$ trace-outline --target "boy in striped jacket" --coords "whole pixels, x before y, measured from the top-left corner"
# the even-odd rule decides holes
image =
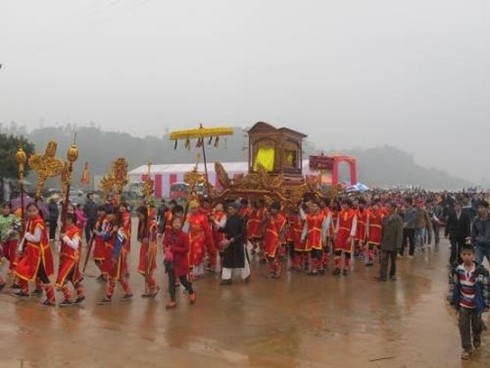
[[[490,304],[490,287],[489,272],[484,266],[473,261],[474,257],[474,250],[472,245],[465,245],[461,250],[461,257],[463,262],[454,269],[450,275],[450,288],[448,298],[450,303],[459,313],[459,327],[463,351],[461,358],[465,360],[469,359],[472,354],[473,348],[479,348],[481,344],[481,332],[485,328],[482,318],[482,312],[488,312]],[[473,337],[473,345],[470,338]]]

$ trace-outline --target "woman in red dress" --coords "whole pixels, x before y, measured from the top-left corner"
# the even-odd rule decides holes
[[[39,208],[34,202],[27,206],[27,215],[28,221],[26,225],[26,231],[22,240],[19,245],[19,252],[24,253],[15,270],[15,275],[18,277],[21,290],[14,295],[21,297],[28,297],[28,281],[35,281],[39,278],[46,293],[47,297],[43,304],[49,306],[55,306],[55,297],[54,288],[49,278],[54,272],[53,258],[50,246],[46,225],[41,215]]]
[[[176,279],[178,279],[188,292],[189,296],[189,300],[191,305],[196,302],[196,294],[192,288],[192,284],[189,280],[189,264],[188,260],[189,246],[189,236],[182,231],[182,219],[179,217],[173,217],[172,222],[172,230],[167,231],[164,240],[165,264],[166,272],[168,275],[168,282],[171,301],[166,306],[167,310],[175,308],[177,306],[176,299]]]

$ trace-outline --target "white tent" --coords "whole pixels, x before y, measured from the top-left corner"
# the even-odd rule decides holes
[[[369,190],[369,189],[366,185],[359,182],[357,184],[349,186],[346,189],[347,192],[364,192]]]
[[[151,175],[154,182],[155,198],[168,198],[170,193],[170,186],[174,183],[183,182],[185,173],[192,171],[196,164],[159,164],[151,166]],[[231,178],[248,173],[248,162],[223,162],[222,164],[229,176]],[[129,172],[129,179],[130,183],[141,182],[145,180],[148,170],[147,165],[143,165]],[[209,182],[213,185],[217,185],[218,183],[214,166],[214,162],[207,163]],[[310,175],[315,173],[310,173],[308,160],[303,160],[303,175]],[[204,163],[198,164],[198,171],[204,174]]]

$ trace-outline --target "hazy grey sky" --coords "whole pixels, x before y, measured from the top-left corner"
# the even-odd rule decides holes
[[[248,126],[260,120],[303,131],[318,145],[331,149],[391,144],[413,153],[419,163],[440,168],[472,180],[490,179],[487,169],[490,150],[490,2],[486,0],[190,0],[183,1],[149,0],[1,0],[0,6],[0,122],[17,122],[35,129],[43,119],[45,125],[68,123],[86,124],[92,121],[108,129],[117,129],[139,135],[152,134],[161,136],[166,128],[193,127],[199,124]]]

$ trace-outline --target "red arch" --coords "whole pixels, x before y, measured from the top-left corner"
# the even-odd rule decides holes
[[[335,185],[339,183],[339,165],[341,162],[345,162],[349,165],[350,175],[350,184],[353,185],[357,184],[357,166],[356,159],[352,157],[348,156],[333,156],[334,159],[332,175],[332,184]]]

